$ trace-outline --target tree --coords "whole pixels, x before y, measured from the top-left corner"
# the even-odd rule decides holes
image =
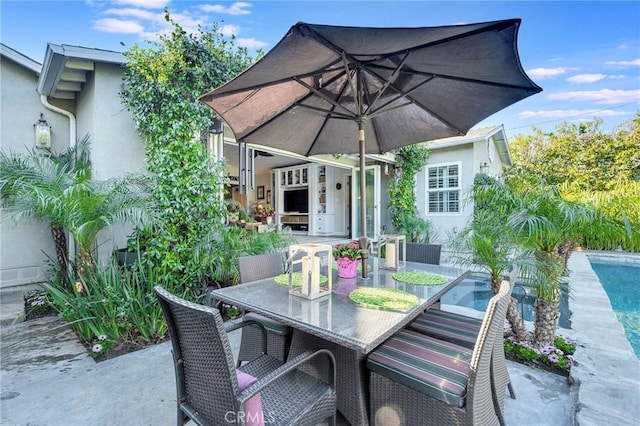
[[[518,135],[509,145],[515,164],[505,173],[509,176],[530,177],[544,180],[547,184],[554,185],[569,182],[584,190],[595,191],[610,190],[618,181],[640,181],[640,112],[635,119],[628,123],[624,123],[612,134],[603,134],[601,119],[579,124],[563,124],[556,127],[553,132],[545,133],[538,129],[534,129],[534,134],[529,136]]]
[[[169,13],[165,10],[165,19],[173,24],[173,33],[160,37],[158,42],[150,42],[151,47],[146,50],[134,45],[126,54],[127,61],[124,79],[127,88],[122,94],[123,103],[131,112],[138,129],[144,139],[148,170],[155,181],[153,200],[156,217],[156,235],[144,258],[163,271],[168,284],[193,286],[196,291],[206,272],[206,267],[193,254],[202,237],[216,227],[221,228],[225,212],[220,191],[222,187],[222,163],[213,164],[204,144],[199,140],[200,135],[206,135],[214,115],[212,109],[197,100],[201,95],[227,81],[250,65],[252,61],[246,50],[235,46],[234,39],[225,40],[215,23],[209,33],[200,28],[198,34],[189,34],[169,18]]]

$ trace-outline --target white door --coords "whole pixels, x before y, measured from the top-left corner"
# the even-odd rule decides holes
[[[366,198],[366,235],[371,239],[376,240],[380,233],[380,167],[377,165],[365,166]],[[352,206],[355,206],[352,210],[352,225],[351,239],[357,239],[362,235],[361,230],[360,176],[360,168],[355,168],[353,175],[354,176],[351,187]]]

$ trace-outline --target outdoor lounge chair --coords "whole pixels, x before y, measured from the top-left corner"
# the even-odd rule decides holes
[[[243,256],[238,258],[239,274],[239,280],[240,284],[267,278],[274,277],[283,273],[283,256],[279,253],[266,253],[261,255]],[[286,360],[291,334],[290,327],[258,314],[249,312],[244,315],[244,321],[253,321],[261,323],[267,331],[267,353],[272,356],[282,361]],[[243,328],[240,348],[236,365],[240,366],[242,362],[251,360],[261,353],[260,342],[260,331],[255,325]]]
[[[336,425],[335,359],[329,350],[308,351],[300,354],[284,364],[266,353],[239,368],[235,369],[227,332],[245,326],[250,323],[238,323],[226,328],[217,309],[186,301],[171,294],[157,285],[154,290],[162,308],[171,340],[177,388],[177,425],[181,426],[191,420],[198,425],[217,425],[224,424],[243,425],[255,424],[261,422],[272,425],[313,425],[330,418],[330,424]],[[311,377],[299,370],[302,365],[317,358],[325,358],[329,367],[325,381]]]
[[[482,325],[482,320],[456,313],[435,309],[429,309],[408,326],[408,329],[463,346],[469,349],[473,349]],[[499,333],[493,350],[492,363],[492,374],[495,385],[497,409],[504,414],[504,399],[506,387],[508,388],[511,398],[515,400],[515,392],[512,386],[505,359],[503,333]],[[507,278],[510,288],[508,293],[510,298],[519,271],[517,267],[512,267]]]
[[[417,243],[412,243],[406,242],[406,262],[415,262],[439,265],[441,256],[441,245]]]
[[[374,424],[385,425],[405,424],[438,425],[448,424],[489,426],[504,423],[501,412],[495,409],[492,385],[491,358],[495,342],[501,332],[509,300],[510,283],[504,280],[498,293],[490,300],[473,350],[407,329],[394,335],[368,356],[367,365],[370,371],[370,414]]]

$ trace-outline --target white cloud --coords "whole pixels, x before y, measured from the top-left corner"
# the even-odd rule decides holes
[[[115,0],[114,3],[120,5],[125,5],[144,8],[150,9],[154,9],[163,8],[169,3],[169,0]]]
[[[582,116],[592,116],[605,117],[627,115],[631,113],[625,111],[605,110],[583,109],[585,110],[573,109],[567,110],[548,110],[528,111],[524,111],[518,114],[517,113],[518,118],[525,119],[529,119],[533,118],[540,119],[561,119],[574,118]]]
[[[124,8],[120,9],[116,8],[112,8],[104,11],[103,13],[106,15],[111,15],[123,17],[132,17],[146,20],[150,20],[155,21],[161,18],[164,22],[164,12],[153,12],[145,10],[130,8]]]
[[[527,70],[527,74],[532,78],[539,79],[543,79],[560,75],[564,74],[572,70],[576,70],[578,68],[559,67],[555,68],[536,68]]]
[[[606,61],[605,63],[606,65],[625,66],[625,67],[630,66],[640,66],[640,58],[637,58],[637,59],[629,61]]]
[[[620,90],[602,89],[598,91],[574,91],[553,93],[548,96],[549,100],[567,101],[590,101],[599,104],[613,104],[631,102],[636,102],[640,101],[640,90]]]
[[[578,84],[593,83],[607,78],[606,74],[580,74],[567,78],[566,81],[573,84]]]
[[[226,25],[221,25],[219,28],[220,33],[224,35],[230,37],[228,36],[236,35],[240,32],[240,27],[236,25],[228,24],[224,24]]]
[[[130,20],[124,20],[111,18],[102,19],[93,21],[93,28],[99,31],[110,33],[133,34],[140,34],[144,32],[144,27],[137,22]]]
[[[269,44],[268,43],[260,41],[254,38],[238,38],[237,37],[236,42],[239,47],[244,47],[250,49],[256,49],[265,47]]]
[[[246,15],[251,13],[247,8],[251,7],[252,4],[247,2],[234,2],[230,7],[226,7],[223,5],[205,5],[201,6],[201,10],[208,12],[214,12],[223,14],[236,15]]]

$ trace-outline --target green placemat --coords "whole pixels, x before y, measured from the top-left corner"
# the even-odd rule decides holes
[[[364,287],[360,287],[353,291],[349,295],[349,299],[358,305],[363,307],[384,310],[405,312],[418,305],[419,301],[418,297],[412,294],[400,290],[384,288]]]
[[[292,275],[292,283],[293,287],[301,287],[302,281],[302,272],[294,272]],[[277,284],[285,285],[288,286],[289,284],[289,275],[290,274],[287,273],[276,276],[274,279]],[[320,275],[320,284],[324,284],[328,281],[327,277],[323,275]]]
[[[402,271],[404,272],[399,272],[392,275],[394,280],[410,284],[427,286],[434,285],[438,285],[445,284],[448,280],[447,278],[441,275],[436,274],[417,271]]]

